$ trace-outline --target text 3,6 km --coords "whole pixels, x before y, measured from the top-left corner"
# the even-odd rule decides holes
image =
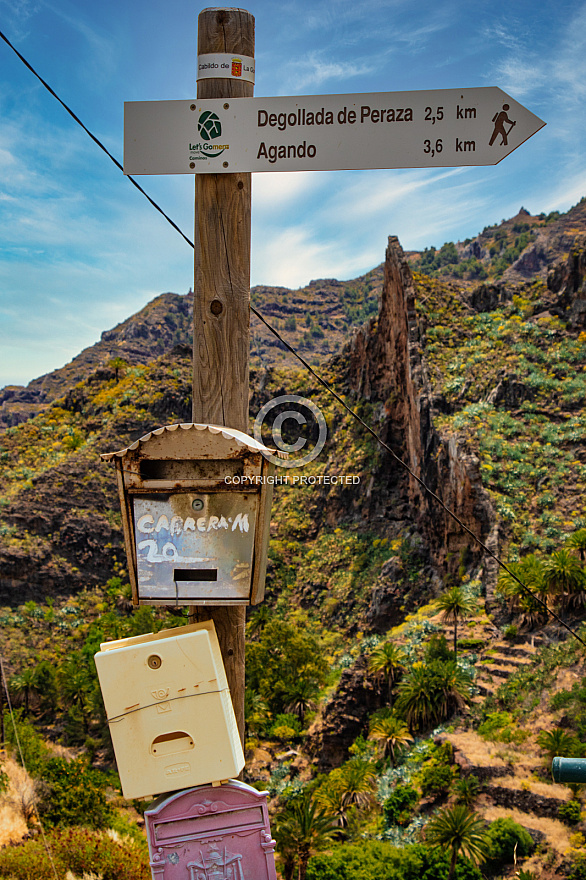
[[[434,157],[436,153],[441,153],[443,149],[443,144],[441,139],[438,139],[434,142],[428,139],[424,140],[424,148],[423,152],[430,155]]]

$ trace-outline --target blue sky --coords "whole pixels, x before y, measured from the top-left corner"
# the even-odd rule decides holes
[[[246,6],[256,17],[256,96],[500,86],[549,124],[496,167],[258,174],[253,177],[252,283],[299,287],[318,277],[353,278],[383,261],[387,235],[397,235],[406,250],[472,237],[485,226],[514,215],[522,205],[533,213],[565,210],[586,194],[586,3],[573,0],[476,0],[466,3],[447,0],[288,0],[255,0]],[[4,43],[0,43],[0,385],[25,382],[64,363],[162,291],[186,292],[192,284],[192,252],[37,81]],[[114,154],[122,161],[123,101],[194,97],[198,7],[183,0],[116,0],[49,0],[0,0],[0,29]],[[187,176],[143,176],[139,181],[191,238],[193,224],[194,179]]]

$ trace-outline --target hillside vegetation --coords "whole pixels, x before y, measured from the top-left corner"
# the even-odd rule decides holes
[[[547,614],[541,604],[467,542],[440,555],[429,537],[443,514],[436,508],[409,509],[402,470],[355,419],[277,346],[252,338],[251,413],[283,393],[307,396],[322,409],[328,426],[327,447],[302,475],[352,474],[361,480],[349,485],[282,485],[275,487],[265,601],[247,616],[246,781],[268,793],[283,880],[353,880],[521,878],[586,878],[586,819],[581,788],[555,785],[549,771],[552,755],[586,755],[586,648]],[[185,611],[131,607],[113,469],[98,454],[120,448],[158,425],[191,419],[191,353],[186,340],[188,309],[167,293],[148,322],[142,312],[79,363],[41,385],[4,394],[6,428],[0,436],[0,617],[3,669],[15,715],[4,710],[6,748],[0,778],[0,879],[55,878],[38,828],[41,821],[60,877],[131,880],[150,877],[142,816],[145,804],[122,799],[93,657],[101,642],[186,623]],[[528,587],[586,640],[586,372],[583,218],[586,207],[582,202],[566,215],[514,218],[464,244],[412,256],[420,366],[432,427],[425,455],[439,457],[443,445],[458,451],[492,510],[491,545]],[[255,304],[291,343],[320,363],[320,372],[363,420],[393,444],[394,395],[360,394],[348,370],[357,352],[346,331],[366,320],[365,336],[376,334],[384,271],[381,267],[354,282],[315,281],[303,291],[257,288]],[[115,355],[106,342],[158,338],[156,357]],[[156,326],[169,327],[163,303],[168,302],[176,326],[157,338]],[[484,267],[485,275],[472,273],[472,258]],[[326,303],[317,320],[311,303]]]

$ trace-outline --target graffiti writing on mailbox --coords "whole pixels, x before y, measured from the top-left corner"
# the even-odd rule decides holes
[[[254,540],[257,498],[254,494],[216,493],[180,493],[155,497],[146,495],[133,498],[133,506],[139,590],[141,596],[159,599],[182,599],[194,593],[205,597],[212,594],[227,599],[244,597],[250,585]]]

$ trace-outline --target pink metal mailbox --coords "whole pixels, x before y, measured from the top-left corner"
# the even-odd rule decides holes
[[[145,814],[151,868],[153,880],[276,880],[274,857],[275,842],[271,837],[266,799],[268,793],[259,791],[241,782],[233,780],[219,786],[199,786],[158,798]]]

